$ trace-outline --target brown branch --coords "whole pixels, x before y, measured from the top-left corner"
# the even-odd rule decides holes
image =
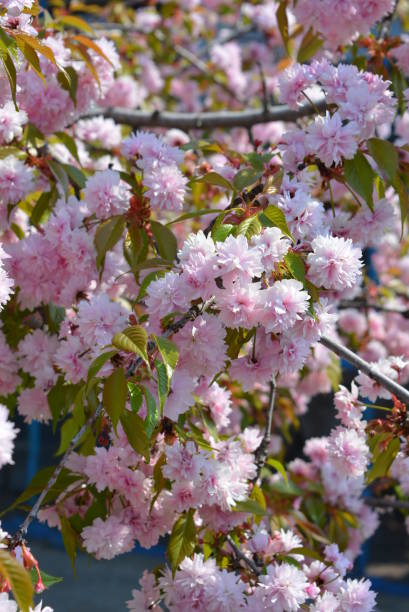
[[[391,308],[384,306],[368,302],[363,299],[358,299],[354,300],[343,300],[339,303],[338,307],[341,309],[353,308],[358,309],[367,309],[374,310],[378,312],[382,312],[395,314],[399,314],[405,318],[409,320],[409,310],[401,310],[397,308]]]
[[[368,497],[364,499],[365,504],[371,507],[380,508],[390,509],[409,510],[409,501],[405,500],[390,499],[384,498]]]
[[[326,102],[321,100],[313,106],[309,104],[305,104],[298,109],[292,109],[285,105],[270,106],[266,109],[250,109],[239,111],[218,111],[196,112],[151,111],[132,110],[120,108],[95,109],[78,117],[84,119],[99,116],[112,119],[117,123],[127,125],[133,128],[140,128],[145,127],[156,128],[160,127],[167,128],[176,128],[186,131],[192,129],[207,129],[240,127],[249,128],[255,125],[277,121],[294,122],[303,117],[311,116],[317,113],[317,109],[326,109]]]
[[[320,343],[340,357],[344,359],[382,386],[404,403],[409,405],[409,391],[394,381],[377,370],[377,368],[334,340],[324,336],[320,338]]]
[[[273,375],[269,384],[269,396],[266,422],[264,434],[262,441],[254,453],[255,461],[257,468],[257,472],[252,482],[255,483],[258,481],[262,469],[266,460],[271,439],[271,432],[274,409],[276,392],[276,385],[275,378]]]
[[[230,535],[227,535],[226,540],[229,544],[233,550],[237,558],[245,562],[248,567],[258,576],[262,572],[257,567],[253,560],[246,556],[236,545]]]

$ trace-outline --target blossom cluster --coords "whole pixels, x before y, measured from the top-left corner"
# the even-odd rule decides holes
[[[148,548],[169,537],[168,568],[144,575],[128,606],[129,610],[260,610],[330,612],[373,611],[376,599],[368,581],[347,576],[365,541],[377,530],[379,514],[364,503],[364,485],[382,443],[395,451],[382,476],[393,494],[409,495],[409,469],[405,406],[370,376],[359,371],[348,390],[342,384],[339,362],[319,341],[325,336],[348,345],[391,381],[402,383],[409,379],[409,324],[407,317],[408,243],[400,237],[404,218],[409,137],[407,104],[408,44],[404,38],[386,43],[364,36],[394,8],[392,0],[331,3],[326,0],[238,2],[229,7],[222,0],[191,0],[140,7],[125,25],[118,13],[109,38],[88,39],[64,27],[38,26],[32,0],[0,1],[0,24],[21,43],[10,50],[15,71],[15,90],[9,86],[10,73],[0,69],[0,306],[0,467],[10,463],[17,430],[10,420],[8,405],[28,422],[62,423],[60,450],[63,454],[76,434],[76,450],[64,458],[64,473],[54,482],[52,499],[41,507],[37,518],[61,530],[96,559],[111,559],[139,545]],[[263,98],[266,109],[275,97],[301,116],[293,125],[278,122],[215,132],[202,141],[200,115],[193,130],[136,131],[119,124],[116,106],[149,111],[151,124],[166,110],[185,112],[241,110]],[[305,440],[304,455],[284,465],[287,444],[313,396],[333,390],[337,424],[325,435]],[[366,401],[394,403],[387,418],[366,423]],[[361,40],[369,51],[365,56],[354,49],[346,63],[340,62],[344,45]],[[37,36],[38,65],[17,36]],[[16,605],[0,582],[0,609],[16,612]],[[363,262],[367,246],[377,246],[371,269]],[[317,47],[319,53],[304,63],[292,62]],[[385,284],[383,293],[369,279],[368,270]],[[120,27],[133,33],[129,48]],[[39,603],[32,612],[50,612]],[[282,61],[282,40],[289,58]]]

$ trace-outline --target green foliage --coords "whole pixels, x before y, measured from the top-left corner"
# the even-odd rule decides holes
[[[15,599],[21,612],[29,612],[29,608],[33,606],[33,601],[34,589],[29,574],[19,562],[12,556],[8,550],[0,548],[0,573],[9,583]]]
[[[176,367],[178,363],[179,357],[179,352],[176,345],[171,341],[169,339],[162,336],[153,336],[156,343],[164,364],[165,365],[169,380],[170,380]]]
[[[297,55],[297,61],[301,63],[307,62],[320,50],[323,45],[323,39],[310,28],[306,33],[303,38],[299,47]]]
[[[358,194],[365,200],[369,208],[373,211],[373,194],[374,180],[376,176],[365,156],[358,150],[353,159],[344,161],[344,174],[347,184]]]
[[[286,264],[291,274],[296,280],[300,281],[304,285],[306,280],[305,275],[305,266],[301,256],[295,253],[289,252],[284,258]]]
[[[173,575],[174,575],[178,566],[183,560],[187,556],[191,555],[195,547],[196,533],[194,521],[193,517],[194,513],[194,509],[191,509],[187,512],[183,513],[174,525],[170,537],[167,550],[167,555]]]
[[[136,452],[144,457],[147,463],[149,461],[150,454],[149,451],[149,441],[146,432],[145,424],[142,418],[137,413],[125,410],[120,417],[121,424],[129,443]]]
[[[281,209],[274,205],[270,205],[261,213],[259,213],[259,219],[263,227],[277,227],[287,236],[294,242],[295,241],[289,229],[286,221],[285,216]]]
[[[399,438],[391,438],[385,449],[385,440],[381,437],[375,447],[373,453],[373,457],[374,461],[372,466],[367,474],[367,480],[368,484],[372,483],[376,478],[380,478],[386,476],[392,463],[400,449],[400,442]]]
[[[112,373],[104,382],[103,393],[103,404],[106,411],[110,418],[115,431],[120,418],[125,409],[127,394],[127,385],[125,375],[123,368],[117,368]]]
[[[127,328],[121,332],[115,334],[112,340],[112,345],[123,351],[136,354],[143,359],[145,363],[149,366],[149,358],[147,348],[148,336],[146,330],[141,326],[135,325]]]
[[[124,215],[119,215],[111,217],[107,220],[100,223],[96,231],[94,239],[94,243],[97,253],[96,264],[101,273],[103,271],[106,253],[113,248],[122,237],[126,223]]]
[[[155,221],[151,221],[151,228],[155,241],[159,255],[168,261],[172,262],[176,259],[177,253],[177,241],[173,233],[165,226]]]
[[[233,185],[226,179],[221,175],[213,171],[199,177],[195,177],[192,182],[199,183],[206,183],[211,185],[221,187],[233,191],[234,189]]]

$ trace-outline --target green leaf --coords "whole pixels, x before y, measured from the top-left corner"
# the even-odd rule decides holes
[[[185,220],[211,214],[215,214],[220,213],[225,211],[222,209],[202,209],[204,210],[199,210],[186,213],[168,222],[166,225],[169,226]]]
[[[308,61],[319,51],[323,44],[323,39],[319,35],[315,34],[311,27],[306,33],[303,38],[300,45],[297,55],[297,60],[300,64]]]
[[[140,301],[146,295],[148,287],[149,287],[150,283],[158,279],[163,277],[166,273],[162,270],[155,270],[155,271],[148,273],[144,278],[140,286],[139,292],[136,301]]]
[[[284,258],[286,264],[292,276],[297,280],[304,284],[306,279],[305,276],[305,266],[301,256],[295,253],[289,252]]]
[[[112,344],[116,347],[126,352],[131,352],[140,356],[149,367],[149,358],[147,349],[148,336],[146,330],[141,326],[135,325],[127,328],[121,332],[115,334],[112,340]]]
[[[55,134],[63,145],[66,147],[69,152],[80,165],[80,161],[78,152],[77,145],[74,139],[68,134],[65,132],[59,131],[55,133]]]
[[[62,186],[65,197],[67,199],[69,187],[69,182],[67,174],[61,164],[54,160],[48,160],[48,165],[57,182]]]
[[[52,576],[48,574],[43,571],[39,570],[41,577],[43,583],[46,588],[47,589],[56,584],[63,581],[63,577],[58,577]],[[33,585],[36,585],[38,578],[37,570],[33,567],[30,571],[30,575],[31,579]]]
[[[235,176],[233,182],[234,186],[237,191],[242,191],[246,187],[252,185],[261,177],[262,173],[258,171],[253,168],[245,168],[238,172]]]
[[[213,171],[199,177],[194,178],[192,182],[199,183],[205,183],[216,186],[225,188],[232,191],[234,190],[232,183],[218,173]]]
[[[97,252],[96,265],[102,272],[104,265],[106,253],[114,247],[121,238],[123,234],[126,222],[124,215],[118,215],[100,223],[96,231],[94,239],[94,244]]]
[[[65,416],[72,405],[80,387],[82,386],[82,383],[75,384],[64,384],[64,376],[60,376],[57,382],[50,390],[47,395],[48,404],[53,418],[53,428],[54,432],[58,420],[61,416]]]
[[[346,159],[344,162],[344,176],[347,183],[351,188],[365,200],[369,208],[373,211],[373,192],[374,180],[376,176],[371,166],[363,154],[358,150],[353,159]]]
[[[170,380],[177,365],[179,358],[179,352],[176,346],[173,342],[166,338],[162,336],[153,336],[158,348],[165,366],[168,376],[169,380]]]
[[[112,373],[105,381],[103,391],[103,404],[106,411],[110,417],[115,431],[119,420],[122,414],[125,410],[127,395],[127,385],[125,375],[123,368],[117,368]]]
[[[285,482],[288,487],[289,483],[287,475],[285,469],[283,465],[279,460],[271,458],[267,459],[267,464],[274,468],[281,475]]]
[[[266,164],[272,159],[273,155],[272,153],[265,153],[261,154],[255,152],[251,152],[243,155],[243,157],[252,165],[255,170],[259,172],[263,172]]]
[[[169,560],[173,575],[175,575],[176,569],[186,556],[190,556],[194,551],[196,536],[195,524],[193,519],[194,509],[191,509],[187,512],[183,513],[174,525],[170,537],[167,549],[167,556]]]
[[[50,466],[40,470],[33,478],[27,487],[13,503],[0,514],[0,517],[26,502],[43,490],[53,475],[55,470],[55,466]],[[70,472],[65,468],[63,468],[58,476],[57,480],[50,489],[44,501],[46,503],[53,500],[64,490],[74,482],[78,481],[79,476]]]
[[[371,468],[367,474],[367,479],[368,485],[377,478],[380,478],[386,476],[391,465],[393,461],[398,453],[400,449],[400,442],[399,438],[393,438],[389,444],[386,450],[381,451]]]
[[[151,221],[151,228],[157,247],[158,252],[160,256],[169,261],[175,261],[177,254],[177,241],[172,231],[171,231],[165,226],[160,223],[155,221]]]
[[[372,138],[367,141],[368,149],[371,155],[376,162],[381,171],[385,173],[389,181],[393,182],[397,172],[399,160],[397,149],[393,144],[385,140],[377,138]]]
[[[323,560],[321,555],[317,552],[309,548],[305,547],[297,547],[288,551],[287,555],[297,555],[295,554],[306,556],[304,557],[315,559],[321,561]]]
[[[287,1],[281,1],[278,8],[276,12],[276,17],[283,43],[284,47],[286,51],[287,55],[289,55],[289,32],[287,15],[286,11],[287,5]]]
[[[145,397],[146,407],[147,414],[145,420],[145,429],[148,439],[150,439],[155,428],[159,420],[159,413],[158,408],[156,402],[154,398],[150,392],[146,387],[142,387],[142,390]]]
[[[137,384],[130,382],[127,383],[130,399],[131,407],[133,412],[138,413],[143,401],[143,393],[141,388]]]
[[[0,573],[9,583],[15,599],[21,612],[29,612],[30,607],[34,606],[33,601],[34,589],[29,574],[19,562],[12,556],[8,550],[4,549],[0,549]]]
[[[133,271],[136,271],[139,263],[144,262],[147,258],[149,246],[149,241],[145,230],[137,227],[131,226],[126,236],[123,249],[124,251],[124,255],[129,265]]]
[[[105,364],[108,361],[117,354],[117,350],[112,350],[98,356],[97,358],[93,360],[88,370],[87,383],[89,383],[96,375],[99,371]]]
[[[7,52],[2,58],[3,65],[7,76],[9,81],[11,92],[12,97],[16,110],[18,109],[16,98],[16,94],[17,80],[16,70],[14,62],[9,52]]]
[[[76,16],[72,15],[65,15],[59,18],[55,23],[60,24],[80,30],[84,31],[87,33],[94,34],[92,29],[87,22],[80,18]]]
[[[24,40],[20,40],[19,38],[15,38],[18,46],[22,52],[28,63],[29,63],[36,73],[41,79],[46,86],[46,81],[41,69],[39,58],[34,48],[30,45]]]
[[[403,235],[404,224],[408,215],[409,211],[409,200],[408,191],[406,187],[398,173],[393,182],[393,186],[398,194],[399,198],[400,207],[401,215],[401,230]]]
[[[30,220],[31,223],[36,226],[44,219],[45,213],[50,212],[52,208],[58,197],[58,191],[54,188],[50,191],[42,193],[36,203],[31,213]]]
[[[169,392],[170,386],[170,382],[168,376],[167,370],[165,364],[155,359],[155,367],[157,372],[158,388],[158,396],[161,413],[163,416],[163,410],[165,402]]]
[[[46,316],[49,330],[53,333],[58,333],[62,322],[65,319],[66,311],[64,307],[58,306],[52,303],[49,303],[46,310]]]
[[[315,497],[310,497],[305,500],[304,504],[309,518],[317,525],[321,528],[325,526],[326,518],[326,508],[324,503],[321,498]]]
[[[65,421],[61,427],[60,432],[60,444],[56,454],[61,455],[67,450],[76,434],[78,433],[81,427],[78,423],[76,419],[70,418]]]
[[[149,441],[146,434],[144,421],[139,415],[126,409],[121,416],[120,421],[126,435],[129,443],[136,452],[144,457],[147,463],[149,461]]]
[[[75,69],[71,66],[67,66],[66,68],[62,69],[61,68],[57,74],[57,79],[60,86],[69,94],[74,106],[76,106],[76,97],[78,85],[78,75]]]
[[[257,216],[253,216],[248,218],[241,222],[238,227],[237,234],[245,235],[246,238],[249,239],[255,235],[257,235],[262,231],[262,226]]]
[[[70,523],[68,519],[62,515],[60,515],[61,529],[61,533],[65,549],[72,563],[73,568],[75,569],[75,565],[77,542],[77,535]]]
[[[234,226],[230,224],[226,224],[213,228],[211,234],[214,241],[215,242],[224,242],[229,235],[231,235],[235,227],[236,226]]]
[[[259,219],[261,223],[264,227],[277,227],[294,242],[295,242],[294,238],[291,233],[288,227],[283,211],[278,207],[273,205],[269,205],[262,213],[259,213]]]
[[[68,176],[71,180],[72,184],[80,189],[84,188],[86,184],[86,179],[82,171],[70,164],[61,164]]]
[[[257,516],[265,516],[265,510],[260,503],[253,499],[246,499],[248,500],[240,501],[236,502],[234,506],[230,510],[237,512],[243,512],[253,514]]]
[[[342,373],[341,362],[339,358],[335,355],[331,353],[330,359],[330,363],[325,370],[328,378],[331,384],[331,387],[334,393],[337,391],[342,381]]]

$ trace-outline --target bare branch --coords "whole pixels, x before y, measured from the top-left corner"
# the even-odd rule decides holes
[[[41,506],[44,500],[51,488],[55,483],[59,475],[66,464],[69,457],[78,443],[87,431],[102,413],[103,406],[100,404],[92,416],[82,427],[79,432],[75,435],[60,462],[56,467],[52,475],[47,484],[41,493],[22,524],[12,539],[11,544],[12,548],[21,543],[25,536],[31,523],[36,517]]]
[[[257,575],[260,575],[261,572],[257,567],[253,560],[246,556],[236,545],[230,535],[227,535],[226,540],[229,544],[233,550],[237,558],[245,562],[248,567]]]
[[[371,507],[390,509],[409,510],[409,501],[405,500],[392,499],[384,498],[366,497],[364,500],[365,504]]]
[[[376,367],[367,362],[347,348],[327,337],[323,336],[319,341],[325,346],[340,357],[344,359],[382,386],[404,403],[409,405],[409,391],[388,377],[379,372]]]
[[[256,483],[260,476],[261,471],[264,465],[266,460],[271,439],[271,432],[275,401],[276,389],[275,377],[273,375],[269,384],[269,396],[266,422],[264,435],[262,440],[255,452],[255,461],[257,468],[257,473],[252,482]]]
[[[374,303],[368,302],[364,299],[357,299],[353,300],[343,300],[339,303],[338,307],[341,309],[353,308],[358,309],[367,309],[374,310],[378,312],[382,312],[395,314],[399,314],[408,320],[409,316],[409,310],[404,310],[397,308],[392,308],[385,306],[379,305]]]
[[[240,127],[249,128],[255,125],[277,121],[295,122],[300,118],[316,114],[318,109],[326,109],[326,101],[319,101],[315,105],[305,104],[296,110],[284,105],[271,106],[266,109],[249,109],[241,111],[212,111],[195,113],[166,111],[144,111],[119,108],[95,109],[81,116],[81,119],[91,118],[97,116],[113,119],[116,123],[127,125],[133,128],[149,127],[154,128],[162,127],[167,128],[176,128],[186,131],[192,129],[207,129]]]

